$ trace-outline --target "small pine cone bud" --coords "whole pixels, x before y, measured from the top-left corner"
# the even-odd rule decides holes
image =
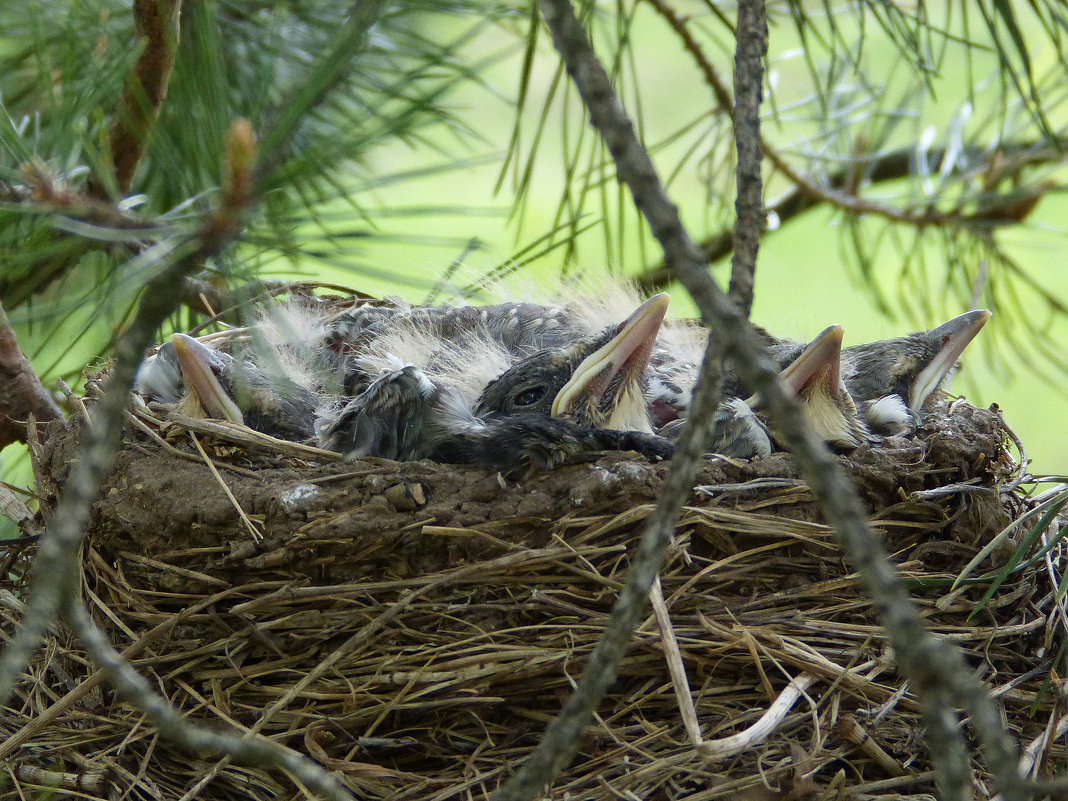
[[[243,118],[235,118],[231,124],[225,138],[224,171],[224,206],[233,209],[243,208],[249,202],[252,192],[252,174],[257,154],[257,146],[254,132],[250,122]]]

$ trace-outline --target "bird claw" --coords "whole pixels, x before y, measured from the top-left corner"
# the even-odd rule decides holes
[[[473,464],[498,472],[508,479],[515,480],[556,469],[566,464],[595,460],[605,450],[634,450],[654,462],[670,458],[676,447],[664,438],[642,432],[605,429],[582,425],[564,418],[523,416],[487,420],[482,427],[441,438],[429,456],[437,461]]]

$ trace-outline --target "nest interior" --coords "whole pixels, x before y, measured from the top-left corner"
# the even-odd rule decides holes
[[[84,594],[95,617],[143,675],[192,719],[259,732],[319,761],[364,799],[442,799],[478,797],[500,785],[531,750],[581,674],[626,576],[629,554],[659,494],[668,468],[617,452],[516,483],[477,470],[433,463],[366,460],[346,464],[199,435],[141,414],[97,505],[83,555]],[[873,799],[934,791],[917,701],[896,671],[876,615],[787,454],[745,463],[706,457],[661,574],[663,592],[703,740],[715,742],[747,730],[798,675],[812,677],[806,693],[766,738],[713,758],[696,748],[685,727],[665,657],[665,640],[652,617],[641,627],[573,762],[546,793],[557,799],[829,798],[843,789]],[[933,632],[959,644],[999,697],[1010,725],[1025,743],[1041,735],[1055,701],[1046,690],[1054,628],[1054,595],[1039,565],[1016,572],[980,610],[982,582],[951,589],[954,579],[991,538],[1025,510],[1026,502],[1005,487],[1017,470],[998,414],[960,403],[944,405],[911,437],[841,457]],[[0,725],[9,779],[20,787],[75,786],[81,797],[255,799],[302,796],[285,773],[185,753],[161,738],[137,709],[114,698],[70,632],[56,630]],[[62,486],[79,441],[78,424],[52,424],[39,466],[44,486]],[[4,580],[17,599],[23,575],[15,566]],[[18,618],[15,602],[2,606],[6,626]],[[1045,759],[1064,760],[1059,741]]]

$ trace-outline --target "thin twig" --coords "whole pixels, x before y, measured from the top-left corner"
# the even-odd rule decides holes
[[[660,581],[658,576],[653,583],[649,597],[658,626],[663,644],[665,656],[684,727],[693,746],[698,747],[702,742],[697,715],[677,639],[663,595]]]
[[[738,8],[735,85],[735,111],[733,116],[738,157],[736,175],[737,194],[735,203],[737,222],[733,229],[734,252],[728,294],[743,316],[748,318],[752,309],[754,281],[760,237],[765,225],[766,215],[763,205],[763,184],[761,172],[761,139],[759,110],[762,98],[763,60],[767,53],[768,33],[762,0],[743,0]]]
[[[757,721],[743,730],[733,735],[715,740],[702,741],[696,750],[702,757],[714,760],[723,759],[758,745],[776,731],[797,700],[804,696],[806,690],[818,679],[815,675],[803,673],[792,680]]]

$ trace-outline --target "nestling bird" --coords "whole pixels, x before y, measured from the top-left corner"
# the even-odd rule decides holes
[[[342,453],[348,461],[370,455],[402,461],[423,458],[428,454],[425,439],[429,417],[449,411],[442,393],[419,367],[392,358],[392,369],[385,370],[362,386],[358,394],[334,413],[321,415],[316,425],[318,439],[322,448]]]
[[[263,433],[285,439],[299,441],[313,436],[315,418],[319,400],[316,394],[285,376],[264,370],[251,363],[206,346],[186,334],[177,333],[143,364],[135,383],[135,389],[151,399],[174,404],[177,412],[188,416],[213,418],[246,425]]]
[[[845,442],[854,439],[865,440],[874,434],[891,435],[914,423],[931,394],[940,386],[963,352],[991,315],[990,311],[978,310],[963,314],[927,332],[917,332],[901,337],[853,346],[842,350],[840,370],[845,389],[856,405],[859,419],[870,430],[839,440]],[[674,418],[687,416],[693,383],[696,379],[700,354],[692,347],[666,355],[660,346],[654,352],[649,373],[649,408],[655,424],[662,425]],[[776,339],[765,336],[769,352],[783,370],[804,351],[805,344]],[[723,378],[723,396],[749,397],[753,391],[732,369],[726,369]],[[845,423],[854,428],[852,417],[845,408]]]
[[[342,315],[309,336],[311,361],[334,374],[327,380],[290,379],[300,368],[266,371],[249,353],[235,358],[178,334],[141,368],[137,389],[163,402],[181,402],[185,410],[232,420],[294,440],[316,435],[324,446],[352,456],[373,455],[399,459],[434,458],[495,463],[515,473],[514,463],[545,467],[555,463],[559,451],[570,455],[622,443],[624,433],[652,458],[662,458],[672,447],[651,432],[676,432],[687,414],[707,331],[694,324],[663,324],[669,298],[662,294],[643,303],[623,322],[604,325],[615,306],[601,298],[564,307],[524,303],[453,307],[364,306]],[[807,345],[765,337],[787,385],[797,395],[811,427],[835,448],[846,449],[878,439],[867,427],[889,434],[914,419],[990,314],[980,310],[963,315],[933,330],[841,350],[842,329],[832,326]],[[724,402],[714,414],[711,450],[740,458],[768,455],[778,437],[765,423],[762,404],[730,369],[724,375]],[[289,348],[275,337],[267,343],[268,353],[287,353]],[[332,382],[345,390],[342,397],[325,387]],[[555,450],[547,445],[555,436],[561,443]]]
[[[843,380],[841,367],[843,328],[833,324],[816,336],[789,365],[781,371],[780,378],[799,401],[804,419],[814,433],[836,450],[850,450],[873,439],[871,433],[858,416],[854,401]],[[759,396],[748,400],[756,413],[762,411],[763,404]],[[773,425],[770,429],[772,437],[781,447],[785,446]]]
[[[714,413],[705,447],[707,453],[738,459],[767,458],[775,449],[765,421],[742,398],[731,398],[721,402]],[[675,443],[690,415],[673,419],[659,428],[659,434]]]
[[[841,379],[840,360],[843,329],[835,324],[824,330],[806,346],[792,345],[787,349],[781,347],[777,359],[796,353],[792,361],[783,368],[779,376],[787,391],[798,398],[805,421],[819,437],[837,450],[848,450],[872,439],[865,425],[857,416],[854,404]],[[773,425],[768,424],[763,400],[758,394],[745,398],[730,398],[721,403],[715,413],[707,447],[708,452],[736,458],[757,458],[769,456],[776,447],[785,448],[785,444]],[[682,417],[663,426],[662,434],[676,438],[686,418]]]
[[[881,433],[892,434],[913,423],[921,416],[926,401],[942,384],[967,346],[976,336],[991,316],[989,310],[975,310],[960,315],[926,332],[917,332],[901,337],[854,346],[843,350],[842,373],[847,387],[872,429]]]
[[[581,424],[610,429],[652,432],[645,398],[645,372],[670,301],[669,295],[662,292],[643,303],[621,323],[607,327],[603,332],[563,347],[543,350],[519,362],[485,387],[475,406],[476,416],[487,418],[534,414],[572,419]]]
[[[543,350],[520,361],[487,386],[473,410],[460,392],[445,381],[445,372],[434,376],[420,367],[393,358],[391,368],[382,371],[322,429],[320,437],[325,447],[345,453],[349,458],[371,455],[402,459],[430,458],[453,462],[476,462],[511,476],[554,467],[563,461],[600,449],[635,448],[657,460],[671,454],[674,446],[651,434],[642,391],[642,376],[670,298],[660,294],[640,306],[627,319],[598,335],[564,347]],[[489,347],[485,341],[461,338],[459,347]]]
[[[608,429],[582,424],[566,418],[546,417],[539,415],[524,415],[479,421],[479,429],[459,433],[442,432],[428,452],[429,458],[444,462],[477,464],[486,469],[498,471],[507,478],[517,479],[554,469],[566,463],[591,459],[608,450],[635,451],[654,463],[669,458],[675,453],[675,445],[663,437],[644,432]]]
[[[446,342],[456,343],[465,339],[494,343],[513,358],[520,358],[543,348],[560,346],[588,332],[580,330],[566,308],[527,303],[508,303],[480,306],[442,306],[412,307],[397,298],[389,305],[363,305],[344,313],[330,323],[325,345],[336,352],[359,355],[366,352],[406,350],[404,345],[425,349]],[[394,353],[400,358],[406,358],[402,353]]]

